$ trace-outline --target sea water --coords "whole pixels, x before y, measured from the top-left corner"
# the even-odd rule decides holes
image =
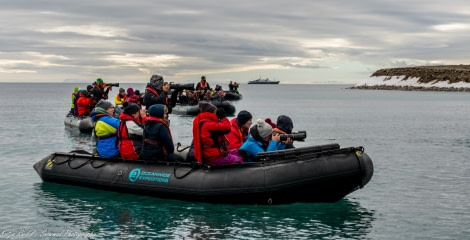
[[[0,83],[0,130],[1,134],[0,147],[0,239],[469,239],[470,227],[470,93],[448,92],[420,92],[365,90],[350,90],[348,85],[240,85],[239,91],[243,94],[243,100],[232,101],[238,110],[250,110],[254,119],[270,117],[274,121],[281,113],[290,116],[294,122],[294,131],[307,130],[306,142],[294,142],[297,147],[320,144],[337,143],[342,147],[363,146],[374,162],[375,172],[370,182],[363,188],[334,203],[299,203],[275,206],[208,204],[165,199],[97,190],[80,187],[42,182],[31,165],[53,152],[91,149],[90,136],[64,127],[63,119],[70,108],[72,90],[75,85],[85,88],[87,84],[53,83]],[[175,142],[190,144],[192,117],[171,115],[171,129]],[[144,91],[145,83],[120,85],[125,88],[130,87]],[[117,94],[117,88],[113,88],[110,98]]]

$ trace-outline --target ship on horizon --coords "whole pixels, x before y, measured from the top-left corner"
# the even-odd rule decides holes
[[[269,78],[261,79],[261,77],[259,78],[254,80],[248,81],[248,84],[279,84],[280,82],[281,81],[277,81],[269,80]]]

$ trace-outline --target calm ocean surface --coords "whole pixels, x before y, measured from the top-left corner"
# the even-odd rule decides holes
[[[239,89],[245,98],[234,103],[238,111],[244,109],[250,111],[255,119],[269,117],[275,120],[279,114],[290,115],[294,122],[294,131],[307,130],[307,142],[295,142],[297,147],[316,144],[339,143],[342,147],[363,146],[374,162],[375,172],[369,184],[338,202],[327,204],[297,204],[274,206],[204,204],[101,191],[86,188],[42,182],[33,168],[33,164],[52,152],[80,149],[90,150],[90,136],[65,128],[63,120],[70,107],[70,95],[75,85],[85,88],[87,84],[32,84],[0,83],[0,130],[1,134],[0,149],[1,166],[0,171],[0,239],[470,239],[470,93],[385,91],[345,89],[350,85],[277,85],[267,86],[242,84]],[[171,127],[175,141],[185,144],[190,143],[192,118],[170,115]],[[131,87],[143,91],[146,86],[142,84],[120,84],[123,88]],[[118,89],[114,88],[110,96],[114,97]]]

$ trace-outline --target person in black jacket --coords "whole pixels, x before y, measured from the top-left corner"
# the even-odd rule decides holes
[[[171,133],[169,126],[168,117],[168,109],[165,105],[159,104],[154,104],[147,111],[148,115],[145,122],[143,134],[144,141],[143,142],[142,151],[139,158],[146,160],[155,160],[166,161],[174,161],[173,157],[174,149],[174,145]]]
[[[163,77],[158,75],[153,75],[150,80],[146,87],[144,96],[143,97],[143,105],[145,105],[147,110],[148,109],[153,105],[158,104],[162,104],[166,106],[167,106],[169,114],[170,112],[171,114],[171,109],[170,102],[168,96],[168,94],[170,90],[170,84],[169,84],[165,82],[164,81]]]

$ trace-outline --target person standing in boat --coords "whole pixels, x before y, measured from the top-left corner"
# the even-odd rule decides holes
[[[233,89],[232,89],[234,93],[235,93],[239,94],[238,90],[239,84],[236,82],[234,82],[233,85]]]
[[[228,145],[228,149],[231,150],[235,149],[239,149],[243,143],[247,140],[250,126],[252,125],[252,117],[251,113],[245,110],[243,110],[238,113],[236,118],[231,119],[231,132],[225,135],[226,136],[229,143]]]
[[[79,99],[79,95],[80,87],[75,85],[74,90],[71,96],[71,98],[72,102],[71,107],[69,114],[70,115],[78,116],[78,109],[76,104],[78,97]]]
[[[92,96],[93,99],[95,103],[97,103],[102,99],[108,99],[108,92],[112,90],[112,86],[106,86],[106,84],[101,78],[97,78],[95,82],[93,83]]]
[[[250,128],[250,133],[246,142],[244,142],[240,149],[247,158],[243,160],[252,161],[256,160],[256,155],[261,152],[265,152],[272,151],[281,150],[285,149],[286,143],[291,143],[292,139],[288,138],[285,143],[280,141],[280,136],[272,134],[273,130],[272,126],[267,123],[262,119],[258,119],[255,125]]]
[[[168,109],[166,105],[160,104],[153,104],[147,111],[148,115],[145,122],[143,133],[143,137],[144,139],[141,153],[139,158],[146,160],[174,161],[173,157],[174,149],[174,145],[169,125],[168,116]]]
[[[125,159],[134,160],[138,159],[140,153],[142,149],[143,141],[143,125],[146,119],[146,111],[140,108],[137,104],[128,102],[123,102],[123,111],[120,116],[120,121],[119,129],[117,133],[118,141],[118,146],[121,158]]]
[[[126,92],[124,88],[120,88],[119,91],[119,93],[115,96],[114,100],[115,106],[122,106],[123,102],[125,102],[127,100],[127,96]]]
[[[238,154],[238,150],[229,151],[227,147],[227,141],[225,137],[225,134],[229,133],[231,128],[230,121],[226,118],[225,113],[223,108],[216,109],[218,108],[211,103],[201,101],[199,104],[200,112],[193,121],[193,138],[194,156],[199,164],[207,163],[210,166],[215,166],[228,164],[243,163],[242,158]]]
[[[119,150],[116,143],[117,139],[117,129],[119,129],[120,119],[113,117],[114,111],[114,106],[108,101],[101,99],[96,105],[94,109],[91,114],[91,117],[94,124],[94,128],[93,132],[96,143],[96,150],[99,156],[106,158],[111,158],[119,156]]]
[[[166,106],[167,106],[169,114],[170,112],[171,114],[171,109],[169,100],[168,95],[169,90],[170,92],[170,84],[164,81],[163,77],[158,75],[153,75],[150,80],[150,81],[147,85],[144,96],[143,97],[143,103],[146,107],[146,109],[148,109],[153,105],[158,104],[162,104]]]
[[[196,90],[198,93],[199,98],[200,100],[204,99],[205,96],[206,98],[206,93],[212,90],[212,89],[207,81],[205,76],[201,76],[201,80],[196,85]]]

